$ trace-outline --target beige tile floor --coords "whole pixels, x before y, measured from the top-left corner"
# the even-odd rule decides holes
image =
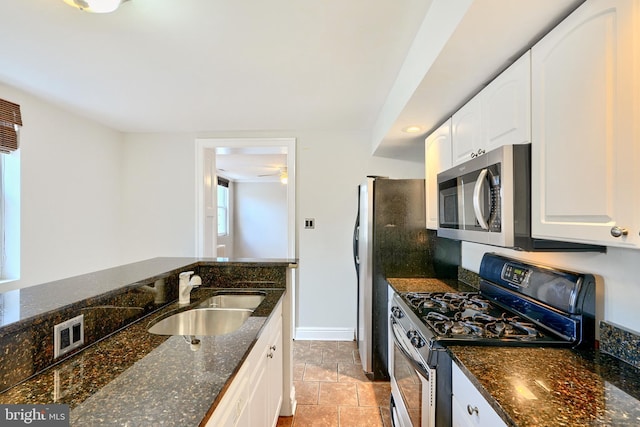
[[[294,417],[280,417],[277,426],[282,427],[391,427],[389,410],[390,387],[389,382],[379,381],[372,382],[364,375],[355,342],[327,341],[294,341],[294,384],[296,389],[297,409]]]

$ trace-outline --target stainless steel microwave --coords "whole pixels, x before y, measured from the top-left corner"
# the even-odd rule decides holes
[[[438,174],[438,236],[459,240],[468,241],[528,251],[538,250],[557,251],[595,251],[602,252],[606,249],[601,246],[579,244],[531,238],[531,143],[518,145],[505,145]]]

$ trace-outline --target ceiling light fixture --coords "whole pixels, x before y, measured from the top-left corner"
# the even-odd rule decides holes
[[[95,13],[109,13],[115,11],[123,3],[130,0],[62,0],[67,4],[71,6],[79,9],[83,11]]]
[[[421,126],[413,125],[412,126],[408,126],[402,129],[403,132],[410,133],[417,133],[421,131],[422,129],[422,127]]]

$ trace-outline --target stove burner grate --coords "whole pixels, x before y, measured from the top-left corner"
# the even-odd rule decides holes
[[[490,303],[487,299],[475,292],[464,292],[460,293],[450,292],[435,292],[433,293],[409,293],[405,295],[405,299],[409,302],[411,306],[421,314],[426,314],[434,310],[444,313],[469,309],[486,312],[490,310]]]
[[[505,339],[526,340],[533,339],[543,336],[533,324],[524,321],[517,317],[509,317],[504,313],[499,317],[494,317],[488,314],[468,309],[463,312],[455,312],[452,318],[436,311],[430,312],[421,319],[434,330],[437,335],[444,337],[463,338],[467,337],[493,339]]]

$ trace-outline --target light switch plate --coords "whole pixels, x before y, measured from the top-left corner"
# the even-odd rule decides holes
[[[84,315],[80,315],[54,326],[54,358],[57,358],[83,345],[84,343]]]

